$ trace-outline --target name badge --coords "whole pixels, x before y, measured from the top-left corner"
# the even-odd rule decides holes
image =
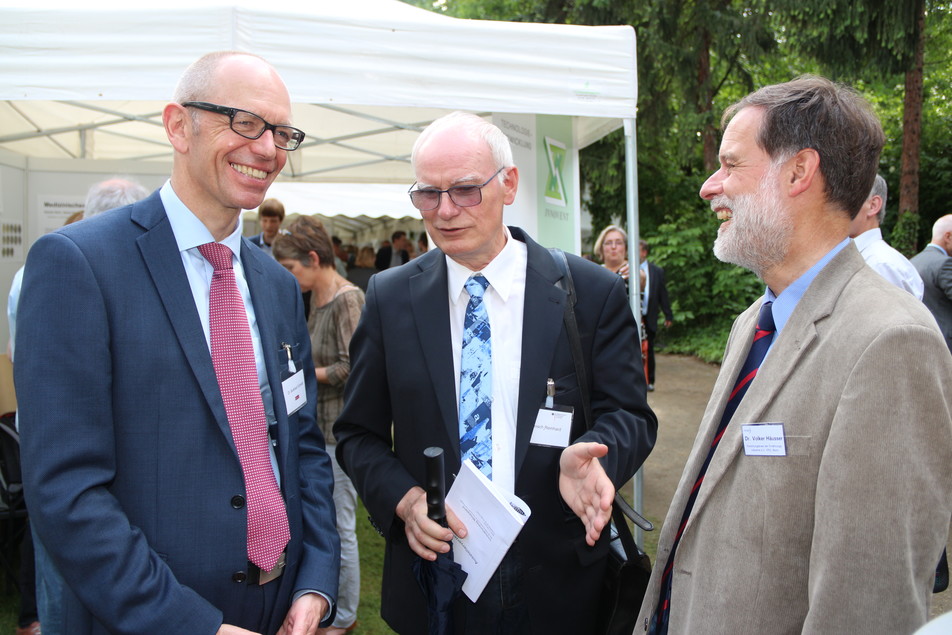
[[[540,408],[534,426],[530,440],[531,444],[561,448],[565,448],[569,445],[574,409],[569,406],[553,405],[553,406]]]
[[[746,456],[787,456],[786,449],[784,427],[782,423],[760,423],[758,424],[743,424],[742,431],[745,452]]]
[[[302,408],[307,403],[305,383],[303,370],[299,370],[288,378],[282,381],[282,385],[287,409],[287,413],[289,416]]]

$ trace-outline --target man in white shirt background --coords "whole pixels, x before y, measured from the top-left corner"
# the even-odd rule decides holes
[[[922,300],[923,296],[923,281],[915,267],[902,254],[892,247],[883,239],[880,227],[886,214],[887,186],[882,176],[877,174],[869,196],[861,209],[851,222],[849,229],[849,233],[867,264],[889,282],[912,293],[916,298]]]

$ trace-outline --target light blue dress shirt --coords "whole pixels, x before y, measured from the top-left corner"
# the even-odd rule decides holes
[[[776,328],[768,354],[779,336],[801,298],[819,273],[833,258],[837,254],[850,243],[851,239],[847,238],[835,246],[815,264],[785,289],[778,296],[767,286],[763,302],[773,301],[772,312]]]

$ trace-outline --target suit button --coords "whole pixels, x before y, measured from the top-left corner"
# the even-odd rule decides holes
[[[232,507],[236,509],[242,509],[245,505],[245,498],[240,495],[236,495],[232,497],[231,502]]]
[[[237,583],[242,583],[246,582],[247,578],[247,573],[243,571],[237,571],[232,576],[232,580]]]

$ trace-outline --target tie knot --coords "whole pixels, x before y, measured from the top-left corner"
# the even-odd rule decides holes
[[[197,247],[203,256],[213,267],[215,271],[226,270],[232,269],[232,252],[228,247],[220,243],[214,242],[202,244]]]
[[[756,328],[757,330],[771,333],[776,330],[774,319],[772,313],[772,302],[768,301],[763,303],[760,312]]]
[[[489,284],[488,279],[481,274],[476,274],[468,278],[464,286],[471,297],[481,298],[483,295]]]

